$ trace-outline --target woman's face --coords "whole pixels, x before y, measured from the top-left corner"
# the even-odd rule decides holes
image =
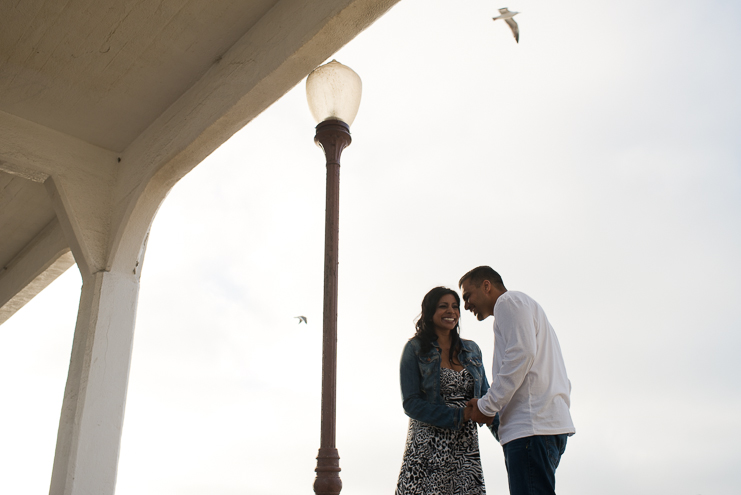
[[[458,323],[460,315],[459,305],[455,297],[451,294],[446,294],[438,301],[436,309],[432,319],[436,332],[448,332],[454,329]]]

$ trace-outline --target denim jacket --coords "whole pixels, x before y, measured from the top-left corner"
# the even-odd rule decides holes
[[[410,417],[432,425],[449,429],[460,429],[464,423],[463,414],[464,408],[451,407],[446,405],[440,391],[440,346],[434,340],[432,349],[426,353],[421,353],[421,343],[418,338],[413,338],[406,344],[401,358],[400,371],[401,391],[404,411]],[[474,378],[474,397],[481,398],[487,391],[489,386],[484,370],[480,348],[474,341],[461,339],[461,350],[457,359]],[[498,415],[491,429],[496,438],[499,421]]]

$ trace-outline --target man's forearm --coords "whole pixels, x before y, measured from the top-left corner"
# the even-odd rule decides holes
[[[482,424],[491,425],[494,419],[494,416],[490,416],[483,414],[478,406],[478,399],[473,398],[467,404],[466,412],[468,412],[470,408],[470,419],[479,424],[480,425]]]

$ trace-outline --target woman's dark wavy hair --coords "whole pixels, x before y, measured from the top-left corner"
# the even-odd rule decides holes
[[[416,331],[414,338],[420,339],[421,347],[421,353],[428,353],[433,347],[432,342],[437,340],[433,318],[440,300],[444,296],[449,294],[453,296],[460,307],[460,297],[455,291],[446,287],[435,287],[424,296],[421,306],[421,313],[415,325]],[[457,324],[453,332],[451,332],[451,344],[449,357],[450,363],[457,362],[455,358],[460,350],[461,344],[459,323]]]

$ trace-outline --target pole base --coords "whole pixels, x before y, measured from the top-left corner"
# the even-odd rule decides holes
[[[342,488],[342,482],[339,475],[340,470],[339,463],[339,456],[337,448],[320,448],[317,457],[317,466],[315,470],[317,474],[313,487],[316,495],[339,495]]]

